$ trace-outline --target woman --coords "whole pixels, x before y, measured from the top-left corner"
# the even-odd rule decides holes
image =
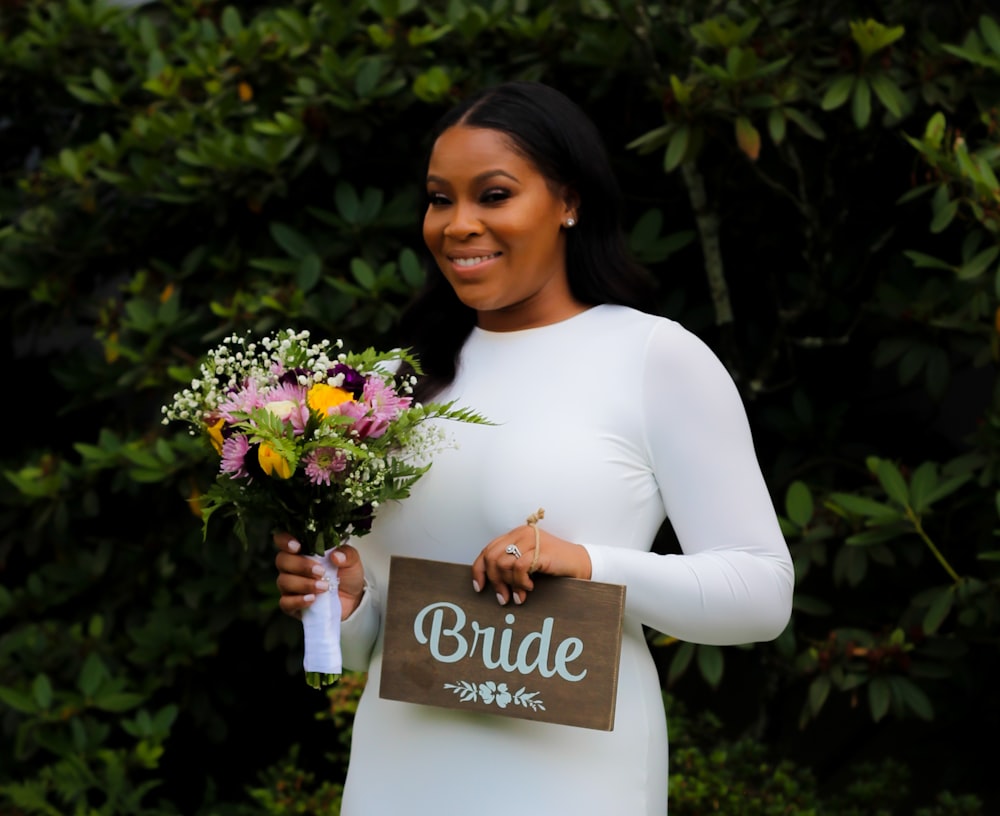
[[[598,133],[586,116],[562,94],[541,84],[513,82],[480,92],[449,113],[439,125],[427,166],[424,239],[440,271],[404,324],[426,371],[421,398],[455,399],[489,417],[494,426],[462,425],[449,430],[459,445],[440,454],[407,501],[384,509],[358,550],[347,545],[333,555],[339,569],[344,665],[370,674],[355,721],[343,816],[389,816],[401,813],[664,816],[667,800],[667,734],[658,675],[643,634],[643,625],[684,640],[710,644],[739,644],[776,638],[790,619],[793,567],[756,459],[745,412],[731,377],[706,345],[675,322],[637,310],[648,301],[642,272],[628,260],[619,220],[620,196]],[[385,590],[391,554],[470,564],[474,589],[495,593],[498,604],[521,604],[532,590],[532,571],[626,585],[626,610],[614,731],[604,732],[397,702],[378,698]],[[295,616],[326,588],[289,535],[275,536],[282,610]],[[662,555],[649,551],[664,518],[669,518],[684,554]],[[546,509],[536,548],[535,527],[515,523],[539,506]]]

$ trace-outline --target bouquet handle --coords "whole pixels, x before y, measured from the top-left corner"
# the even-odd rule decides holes
[[[326,592],[318,593],[314,602],[303,611],[302,620],[304,636],[304,668],[308,684],[316,689],[332,684],[342,672],[342,655],[340,641],[341,607],[338,590],[339,582],[336,567],[329,561],[330,549],[323,555],[307,555],[326,570],[324,578],[330,585]]]

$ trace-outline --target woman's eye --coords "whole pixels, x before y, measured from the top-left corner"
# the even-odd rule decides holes
[[[480,198],[483,203],[498,203],[505,200],[510,197],[510,191],[502,188],[496,188],[485,191]]]
[[[442,206],[449,203],[447,197],[439,193],[430,192],[426,194],[429,206]]]

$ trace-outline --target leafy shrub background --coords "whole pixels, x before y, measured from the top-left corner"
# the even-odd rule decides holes
[[[912,772],[899,812],[922,807],[957,813],[996,803],[988,754],[972,751],[973,735],[992,732],[1000,719],[992,682],[998,668],[997,413],[1000,27],[984,3],[858,2],[599,2],[356,0],[352,2],[169,0],[126,9],[90,0],[0,2],[0,313],[9,329],[3,351],[11,394],[0,484],[0,813],[278,813],[277,794],[313,774],[335,808],[353,686],[331,700],[303,688],[298,624],[279,614],[266,523],[246,551],[222,528],[203,543],[194,508],[212,466],[183,429],[162,426],[158,407],[192,374],[201,354],[231,330],[305,327],[355,345],[395,343],[396,318],[427,269],[419,237],[421,155],[430,123],[464,92],[508,78],[542,79],[568,92],[599,122],[625,188],[632,248],[661,281],[655,309],[700,333],[726,361],[746,399],[760,456],[799,571],[794,621],[778,642],[745,648],[694,647],[650,632],[666,689],[721,721],[718,744],[744,746],[718,767],[706,746],[674,755],[689,774],[672,785],[678,805],[743,766],[742,789],[765,801],[751,768],[759,745],[787,783],[769,813],[811,796],[825,807],[861,778],[859,763],[896,759]],[[879,789],[892,788],[892,768],[877,772]]]

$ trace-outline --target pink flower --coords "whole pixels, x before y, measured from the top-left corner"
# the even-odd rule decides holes
[[[247,414],[254,409],[263,407],[264,403],[258,390],[257,383],[250,379],[237,391],[231,392],[227,400],[220,404],[218,410],[228,423],[238,422],[236,414]]]
[[[322,447],[309,452],[303,459],[306,475],[310,482],[315,485],[325,484],[329,487],[332,475],[344,471],[347,465],[347,460],[345,454],[336,448]]]
[[[377,438],[385,434],[391,422],[397,418],[411,403],[412,397],[401,397],[378,376],[368,377],[365,384],[361,401],[357,403],[350,403],[354,407],[341,406],[341,413],[353,417],[357,420],[352,427],[361,438]]]
[[[245,466],[245,459],[250,447],[247,436],[243,434],[235,434],[224,440],[222,447],[222,457],[220,467],[220,472],[229,473],[232,479],[244,478],[249,475]]]
[[[301,435],[305,430],[309,417],[309,408],[307,404],[307,389],[297,384],[286,384],[281,384],[269,391],[263,402],[263,407],[285,422],[290,423],[296,434]]]

